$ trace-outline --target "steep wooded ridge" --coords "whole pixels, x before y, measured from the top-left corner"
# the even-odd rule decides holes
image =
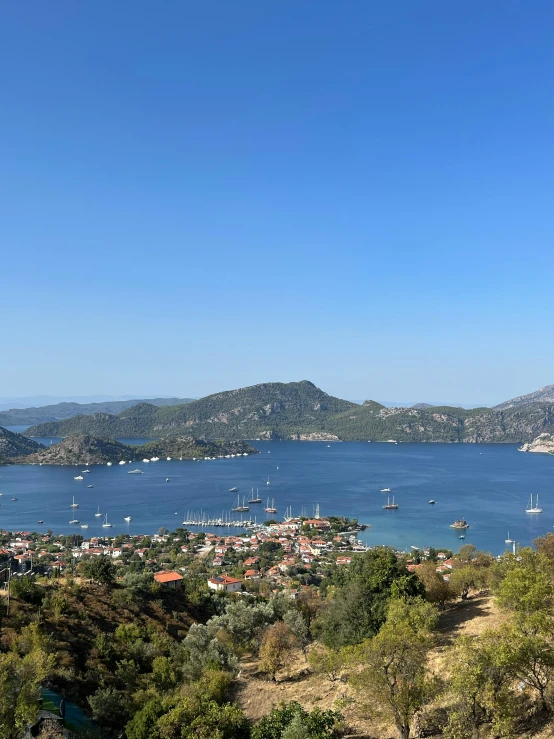
[[[22,455],[27,455],[40,449],[44,448],[42,444],[25,437],[20,434],[11,432],[6,429],[0,427],[0,463],[5,462],[10,458]]]
[[[361,405],[330,396],[308,381],[289,383],[268,383],[215,394],[184,405],[160,407],[142,403],[115,416],[103,413],[34,426],[26,432],[30,436],[63,436],[73,433],[85,433],[104,438],[137,437],[168,437],[181,433],[208,439],[245,439],[268,438],[364,440],[379,441],[393,440],[418,442],[517,443],[530,442],[540,434],[554,431],[554,403],[508,401],[509,408],[479,408],[470,410],[454,407],[388,408],[374,401],[367,401]]]
[[[80,464],[84,465],[93,464],[117,463],[121,461],[137,461],[154,456],[162,458],[170,457],[201,458],[208,456],[219,456],[229,454],[254,454],[258,451],[245,442],[219,443],[196,439],[190,436],[181,435],[142,445],[127,445],[114,441],[76,433],[65,438],[60,442],[47,447],[42,447],[39,451],[10,459],[12,463],[23,464],[64,465]]]
[[[11,426],[37,424],[62,420],[81,415],[89,415],[97,413],[117,414],[141,403],[146,403],[156,406],[169,406],[186,404],[192,400],[185,398],[156,398],[145,400],[135,399],[120,401],[112,401],[84,404],[73,402],[62,402],[55,404],[38,407],[12,409],[0,412],[0,426]]]
[[[294,433],[325,430],[325,422],[331,416],[359,405],[330,396],[308,381],[291,383],[266,383],[250,387],[214,394],[185,405],[159,408],[146,404],[140,404],[115,416],[104,414],[73,418],[59,423],[50,423],[32,427],[25,432],[31,436],[63,436],[70,433],[80,432],[106,437],[156,437],[185,432],[197,437],[210,438],[253,438],[275,435],[288,437]]]

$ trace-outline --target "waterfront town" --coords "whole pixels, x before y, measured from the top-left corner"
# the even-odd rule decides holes
[[[93,536],[87,539],[80,535],[57,536],[51,531],[44,534],[26,531],[0,533],[0,582],[6,587],[9,577],[41,577],[78,576],[80,563],[94,557],[105,556],[110,558],[121,576],[128,572],[150,572],[161,587],[178,589],[191,569],[196,576],[204,572],[207,589],[218,592],[269,595],[284,591],[294,598],[298,596],[301,587],[318,584],[330,566],[345,566],[351,563],[353,554],[369,549],[356,537],[361,528],[355,519],[317,516],[313,518],[291,518],[281,522],[270,520],[252,530],[227,534],[177,528],[173,533],[161,528],[155,535]],[[448,582],[451,565],[451,553],[425,549],[414,551],[411,556],[397,551],[397,557],[406,559],[408,571],[416,571],[422,559],[433,558],[438,572]]]

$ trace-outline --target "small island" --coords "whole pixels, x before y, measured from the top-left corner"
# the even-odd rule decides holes
[[[61,441],[48,447],[41,446],[30,454],[16,456],[10,459],[13,464],[68,465],[80,464],[89,465],[137,461],[151,457],[184,459],[213,458],[242,455],[257,454],[257,450],[247,443],[242,441],[217,442],[205,440],[183,435],[162,439],[142,445],[127,445],[110,439],[106,439],[84,434],[75,434],[65,438]]]

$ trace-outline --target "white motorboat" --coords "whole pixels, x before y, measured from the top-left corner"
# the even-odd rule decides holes
[[[74,525],[79,524],[79,520],[75,519],[74,519],[70,521],[69,520],[69,524]]]
[[[77,480],[82,480],[84,479],[82,475],[78,475],[80,476],[75,476],[74,479]]]
[[[113,463],[110,461],[105,464],[108,466],[112,466]]]
[[[88,529],[88,524],[82,524],[81,527],[83,529]]]
[[[139,469],[138,468],[133,470],[128,471],[128,474],[143,474],[143,472]]]
[[[126,463],[126,461],[122,460],[119,463],[119,465],[125,465]]]
[[[124,519],[127,523],[131,521],[132,520],[131,516],[126,516],[128,517],[124,517]]]
[[[384,488],[380,490],[381,491],[379,492],[388,493],[392,492],[390,488]]]
[[[82,471],[82,474],[89,474],[90,472],[90,470],[88,469],[84,469],[86,470]]]

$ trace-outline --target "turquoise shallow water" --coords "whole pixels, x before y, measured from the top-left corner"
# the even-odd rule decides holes
[[[263,499],[274,498],[281,518],[290,505],[294,514],[311,513],[319,502],[321,515],[344,514],[372,526],[361,536],[369,544],[388,544],[407,551],[412,545],[456,548],[466,542],[497,555],[504,550],[507,533],[523,546],[554,527],[554,456],[518,453],[516,445],[482,445],[347,443],[289,442],[253,442],[262,454],[242,458],[195,462],[174,460],[131,465],[143,469],[144,475],[128,475],[129,466],[93,466],[83,482],[74,480],[81,467],[11,466],[0,468],[0,527],[11,530],[53,530],[59,533],[75,532],[89,536],[102,533],[153,533],[162,525],[171,529],[180,524],[188,511],[202,511],[214,516],[231,509],[235,495],[228,489],[237,486],[247,497],[252,487],[258,488]],[[76,518],[89,524],[88,531],[69,525],[72,494],[80,505]],[[448,524],[463,516],[471,524],[463,542]],[[400,509],[389,511],[381,509],[387,495],[379,492],[381,488],[391,487]],[[525,514],[525,508],[531,492],[538,495],[543,514]],[[94,514],[98,505],[114,527],[106,531]],[[264,521],[263,505],[251,506],[250,514]],[[436,499],[436,506],[428,505],[428,499]],[[133,516],[129,525],[122,518]]]

